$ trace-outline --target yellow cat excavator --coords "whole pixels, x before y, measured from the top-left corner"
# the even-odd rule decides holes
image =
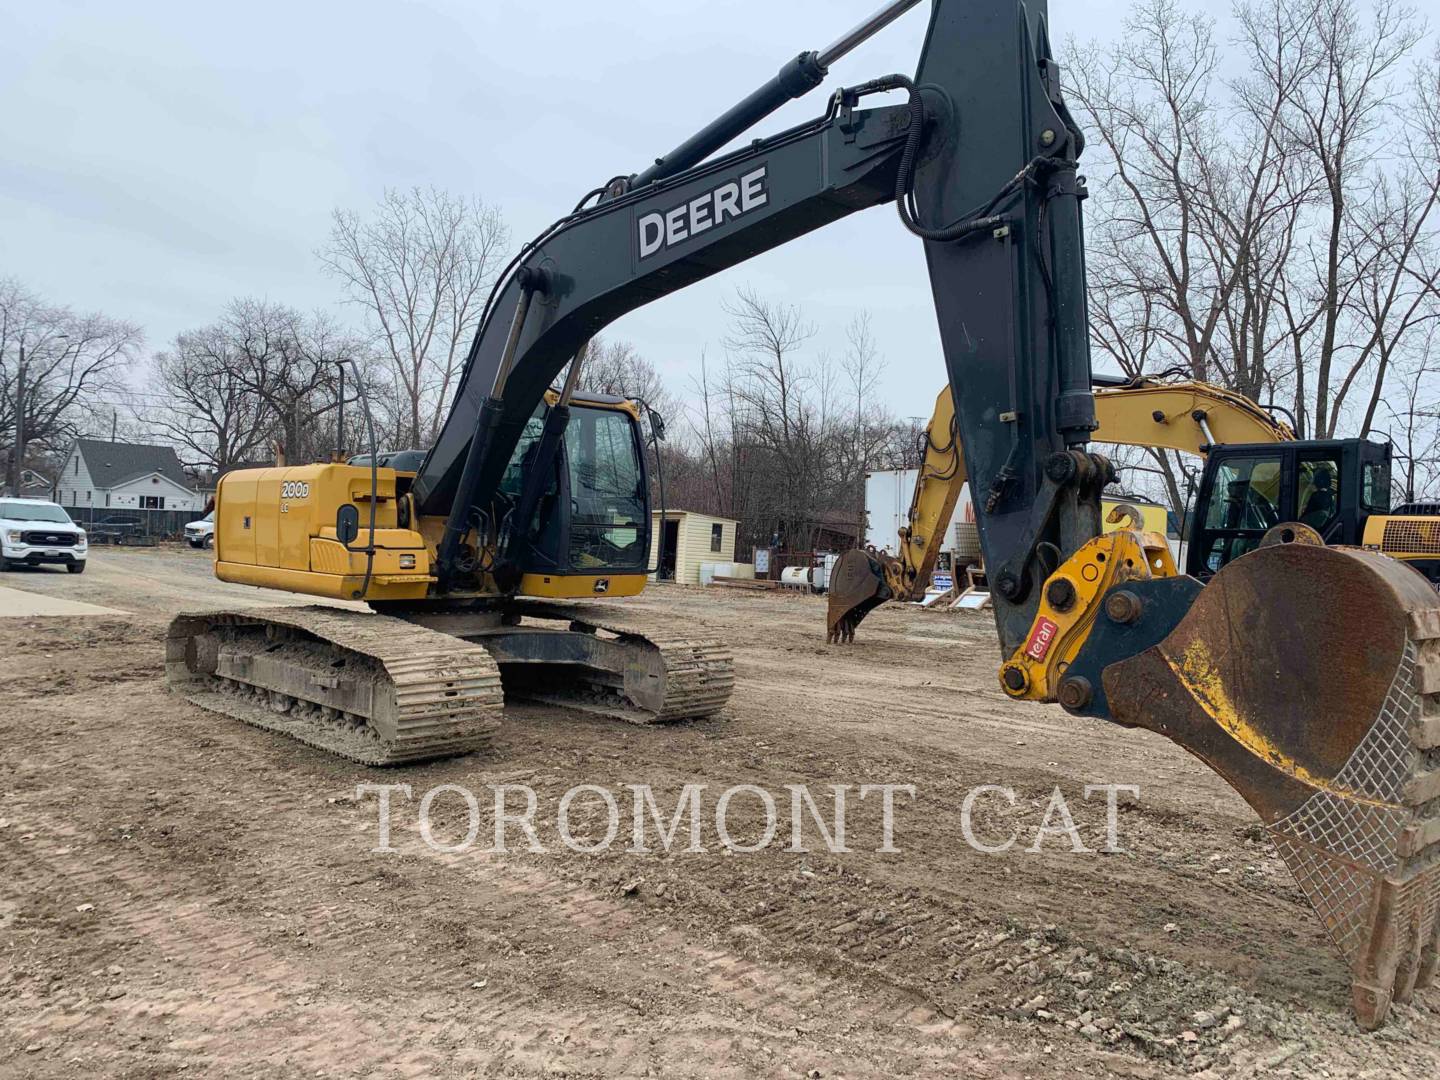
[[[1206,459],[1191,522],[1185,572],[1204,582],[1231,560],[1259,546],[1277,526],[1319,544],[1366,546],[1407,562],[1440,589],[1440,514],[1413,506],[1389,513],[1390,445],[1357,439],[1297,440],[1291,426],[1244,396],[1207,383],[1109,379],[1095,389],[1096,441],[1187,452]],[[922,599],[967,476],[955,428],[955,411],[949,385],[937,396],[905,526],[899,529],[897,554],[859,548],[843,554],[831,576],[827,609],[827,642],[849,643],[866,615],[883,601]],[[1164,537],[1151,537],[1148,545],[1158,550]]]
[[[418,469],[325,465],[230,474],[217,490],[216,573],[224,579],[365,602],[377,612],[309,608],[188,614],[176,619],[166,649],[170,683],[203,703],[372,763],[398,763],[474,748],[494,723],[502,687],[644,721],[706,713],[729,693],[731,668],[722,648],[565,601],[640,589],[650,528],[637,405],[580,396],[574,359],[599,330],[630,310],[868,207],[890,204],[922,244],[992,596],[1006,693],[1170,738],[1217,770],[1254,808],[1351,968],[1355,1014],[1369,1028],[1435,975],[1440,901],[1440,599],[1419,574],[1378,552],[1304,544],[1300,528],[1281,529],[1203,582],[1177,572],[1167,552],[1132,528],[1101,534],[1101,495],[1116,473],[1088,444],[1098,426],[1088,341],[1079,159],[1085,141],[1066,106],[1040,0],[934,0],[918,71],[836,89],[820,117],[720,154],[762,118],[821,84],[833,62],[920,1],[894,0],[828,48],[796,55],[769,81],[655,163],[605,182],[517,254],[486,303],[455,402]]]

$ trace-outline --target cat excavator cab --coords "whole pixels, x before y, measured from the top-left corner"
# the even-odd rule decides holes
[[[1197,495],[1189,533],[1185,572],[1204,581],[1234,559],[1261,546],[1272,532],[1296,525],[1313,532],[1320,543],[1333,546],[1364,546],[1402,561],[1440,588],[1440,513],[1418,506],[1391,508],[1391,445],[1364,439],[1301,440],[1277,445],[1251,444],[1212,447]]]
[[[934,0],[918,70],[836,89],[819,118],[719,153],[774,110],[820,85],[834,62],[921,0],[894,0],[828,47],[799,54],[741,102],[640,172],[615,175],[518,252],[486,304],[453,406],[418,472],[332,465],[238,475],[218,492],[217,567],[239,580],[384,604],[385,613],[295,608],[181,615],[167,643],[167,673],[176,687],[206,702],[370,761],[402,762],[473,747],[493,721],[501,680],[540,664],[564,699],[643,719],[703,714],[729,693],[730,665],[697,642],[624,625],[553,600],[644,581],[643,566],[630,562],[639,493],[605,482],[602,504],[572,503],[569,543],[546,539],[557,457],[574,446],[577,357],[603,327],[633,309],[863,209],[890,203],[923,248],[983,554],[991,577],[1005,693],[1168,737],[1218,771],[1255,809],[1352,970],[1354,1011],[1367,1027],[1434,977],[1440,902],[1440,601],[1418,574],[1380,553],[1275,541],[1230,562],[1206,584],[1176,571],[1167,551],[1133,528],[1101,534],[1101,496],[1115,469],[1088,445],[1097,426],[1089,346],[1081,207],[1083,135],[1067,108],[1042,0]],[[605,435],[634,450],[634,432],[623,419]],[[587,465],[575,464],[571,483],[591,484]]]

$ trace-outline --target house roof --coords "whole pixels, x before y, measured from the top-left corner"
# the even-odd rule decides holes
[[[101,490],[113,488],[139,477],[157,473],[185,488],[189,489],[181,462],[172,447],[129,444],[82,438],[77,440],[77,449],[84,459],[95,488]]]
[[[667,507],[665,511],[667,519],[677,519],[685,517],[694,517],[714,521],[725,522],[738,525],[738,520],[711,514],[707,514],[695,511]],[[652,518],[658,520],[662,511],[657,507],[652,507]]]

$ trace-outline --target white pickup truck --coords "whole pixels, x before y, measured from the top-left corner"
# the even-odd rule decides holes
[[[64,565],[70,573],[79,574],[85,570],[88,548],[86,532],[73,522],[61,505],[49,501],[21,498],[0,498],[0,572],[19,565],[36,566],[47,564]]]
[[[213,519],[214,515],[212,511],[199,520],[188,523],[185,527],[184,531],[187,542],[194,548],[204,548],[213,546],[214,526]]]

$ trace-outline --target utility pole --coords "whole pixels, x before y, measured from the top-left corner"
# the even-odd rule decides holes
[[[344,430],[345,408],[345,360],[336,360],[339,381],[337,431],[336,447],[333,460],[338,463],[345,461],[345,434]]]
[[[18,497],[21,492],[21,487],[25,441],[25,382],[27,371],[24,336],[20,336],[15,401],[15,438],[10,465],[9,489],[11,494]]]

